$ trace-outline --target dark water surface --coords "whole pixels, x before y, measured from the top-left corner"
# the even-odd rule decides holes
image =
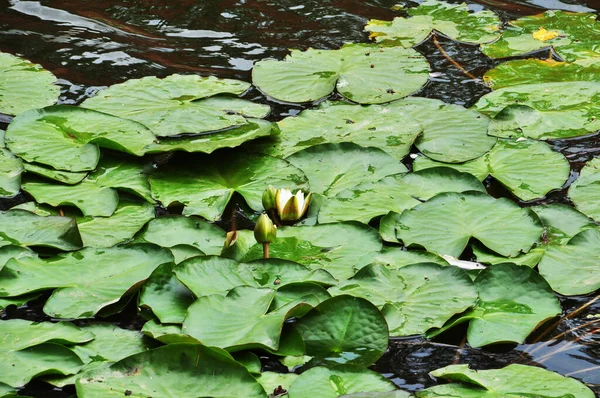
[[[391,9],[399,0],[221,0],[135,1],[57,0],[35,1],[0,0],[0,50],[21,56],[44,66],[59,78],[62,89],[61,103],[78,104],[104,86],[147,75],[166,76],[173,73],[191,73],[250,81],[253,62],[269,57],[282,59],[290,48],[310,48],[334,49],[346,42],[368,42],[363,26],[369,18],[391,19],[399,14]],[[466,363],[477,369],[499,367],[514,363],[537,365],[581,380],[600,392],[600,302],[591,297],[561,298],[565,317],[547,323],[524,345],[499,346],[484,350],[464,346],[462,330],[441,336],[435,340],[405,339],[392,341],[388,353],[373,367],[405,390],[416,390],[436,384],[427,372],[452,363]],[[460,45],[439,37],[439,43],[446,53],[478,79],[469,78],[453,65],[429,39],[416,48],[429,59],[432,66],[430,82],[417,95],[469,106],[488,91],[479,78],[497,63],[480,54],[477,47]],[[524,0],[508,2],[500,0],[477,0],[472,9],[491,8],[506,20],[551,9],[596,12],[600,9],[600,0]],[[596,134],[588,137],[553,142],[554,146],[568,158],[573,169],[571,183],[584,163],[594,156],[600,156],[600,137]],[[271,105],[273,109],[270,119],[274,121],[301,111],[304,107],[281,104],[268,99],[256,90],[251,90],[245,98]],[[32,382],[21,394],[39,397],[68,397],[75,393],[73,388],[55,389],[41,382]],[[45,297],[22,308],[9,308],[0,318],[47,319],[41,310]],[[124,314],[108,320],[126,328],[140,328],[132,303]],[[566,188],[537,203],[567,202]],[[511,196],[492,182],[487,182],[491,194],[498,196]],[[266,368],[278,368],[271,359],[264,358]],[[0,202],[0,209],[9,208],[14,202]]]

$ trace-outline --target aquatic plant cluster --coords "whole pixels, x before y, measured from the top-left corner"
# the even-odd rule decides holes
[[[104,89],[78,106],[54,105],[60,92],[51,72],[10,54],[0,53],[0,112],[15,116],[0,137],[0,197],[10,198],[22,191],[33,199],[0,213],[0,310],[46,296],[43,312],[57,322],[0,321],[0,397],[18,396],[18,390],[35,378],[59,387],[75,384],[78,397],[156,397],[179,396],[249,397],[484,397],[488,396],[591,397],[595,395],[583,382],[537,367],[515,364],[499,369],[475,370],[458,363],[431,372],[440,384],[413,392],[404,391],[370,368],[386,351],[390,337],[422,335],[430,339],[460,324],[468,324],[466,339],[471,347],[524,342],[536,328],[564,312],[555,293],[566,296],[587,295],[600,289],[600,203],[597,199],[600,161],[591,159],[567,192],[575,207],[559,204],[520,206],[564,187],[572,171],[566,158],[545,141],[590,135],[600,130],[600,85],[598,77],[600,28],[593,14],[552,11],[511,21],[505,28],[493,12],[435,0],[427,0],[391,21],[370,20],[365,28],[375,43],[353,43],[336,50],[293,50],[285,60],[260,60],[253,69],[253,85],[276,101],[319,104],[278,122],[268,122],[269,106],[239,98],[252,84],[237,80],[188,75],[134,79]],[[412,95],[429,81],[429,61],[413,48],[432,34],[475,45],[492,58],[516,57],[547,50],[547,59],[524,58],[503,62],[484,76],[492,91],[470,108]],[[133,300],[146,321],[140,333],[108,324],[78,321],[120,313]],[[517,200],[490,196],[481,181],[494,178]],[[289,373],[263,370],[259,354],[278,359]],[[258,222],[257,230],[235,228],[237,211]],[[477,262],[458,260],[471,252]],[[342,101],[322,100],[334,92]]]

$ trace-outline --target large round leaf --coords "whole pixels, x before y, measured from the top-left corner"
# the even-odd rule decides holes
[[[453,40],[473,44],[485,43],[493,41],[500,35],[501,21],[495,13],[489,10],[481,10],[473,13],[465,3],[459,4],[452,4],[438,0],[426,0],[417,7],[407,9],[408,18],[398,17],[392,21],[370,20],[365,27],[366,31],[370,32],[370,37],[375,39],[377,43],[396,44],[406,47],[412,47],[424,41],[434,31],[439,32]]]
[[[460,172],[470,174],[476,177],[479,181],[483,181],[489,176],[489,171],[485,154],[484,156],[462,163],[445,163],[436,161],[424,156],[417,156],[413,163],[413,169],[415,172],[436,167],[442,167],[451,168]]]
[[[397,246],[385,246],[382,251],[382,252],[374,256],[370,256],[372,264],[384,265],[389,269],[397,269],[408,265],[422,263],[431,263],[438,264],[442,266],[446,266],[449,265],[445,259],[435,254],[426,251],[410,250],[404,250]]]
[[[529,250],[539,239],[542,233],[541,223],[535,214],[504,198],[495,199],[485,194],[476,192],[466,193],[443,193],[422,204],[403,212],[397,224],[397,235],[406,245],[417,244],[438,254],[459,257],[471,237],[477,239],[488,248],[507,257],[512,257]]]
[[[158,265],[172,261],[173,257],[168,250],[147,244],[121,248],[83,249],[77,252],[64,254],[48,259],[42,259],[31,257],[10,260],[0,272],[0,296],[13,296],[36,291],[58,288],[47,301],[44,307],[46,313],[56,318],[82,318],[91,317],[107,305],[117,302],[130,288],[147,278]]]
[[[244,366],[236,362],[226,352],[195,344],[172,344],[128,357],[106,369],[76,380],[77,396],[81,398],[105,398],[129,396],[134,397],[190,396],[199,397],[231,397],[264,398],[266,395],[262,387],[250,374]]]
[[[41,163],[57,169],[71,171],[82,171],[94,169],[98,163],[99,155],[98,146],[125,152],[140,156],[144,154],[146,146],[152,143],[156,137],[144,126],[136,122],[103,113],[77,107],[62,105],[38,109],[34,109],[24,113],[15,118],[8,127],[5,138],[8,148],[16,155],[29,162]]]
[[[485,114],[493,119],[489,127],[488,133],[495,136],[509,138],[519,137],[523,136],[538,139],[558,139],[584,135],[600,130],[600,120],[596,116],[600,111],[600,104],[595,100],[600,94],[600,82],[558,82],[556,83],[528,84],[503,88],[485,95],[474,105],[474,109]]]
[[[586,163],[580,173],[578,178],[570,187],[568,193],[570,198],[578,210],[579,210],[595,220],[600,220],[600,158],[594,158]]]
[[[352,143],[342,143],[340,144],[321,144],[304,149],[285,159],[303,171],[308,179],[312,192],[331,197],[362,182],[365,178],[376,181],[388,175],[405,172],[407,171],[406,167],[396,159],[379,148],[364,148]],[[347,159],[352,159],[351,163]]]
[[[69,185],[73,185],[79,183],[89,174],[85,171],[81,172],[72,172],[45,167],[38,164],[24,162],[23,165],[24,169],[27,173],[31,173],[40,176]]]
[[[262,155],[242,155],[238,153],[231,153],[206,158],[195,166],[170,165],[161,169],[150,177],[150,181],[153,197],[167,206],[174,203],[180,203],[184,205],[183,215],[200,215],[209,220],[217,220],[221,215],[234,192],[241,194],[252,209],[262,210],[262,194],[269,185],[296,190],[308,188],[306,178],[300,170],[284,160]]]
[[[206,98],[219,94],[241,94],[251,86],[247,82],[229,79],[218,79],[214,77],[202,77],[195,75],[179,75],[175,74],[162,79],[152,76],[148,76],[141,79],[133,79],[112,86],[99,92],[82,103],[84,107],[134,120],[143,124],[149,128],[158,136],[170,136],[188,133],[199,133],[220,130],[246,124],[245,116],[261,118],[269,114],[269,107],[236,98],[224,97]]]
[[[428,263],[410,265],[396,269],[389,268],[384,265],[372,264],[362,268],[355,276],[328,290],[332,295],[347,294],[364,298],[381,308],[389,327],[391,336],[405,336],[424,333],[431,328],[440,327],[455,314],[462,312],[474,305],[477,299],[477,293],[472,281],[465,271],[459,268]]]
[[[96,168],[86,179],[93,182],[99,187],[115,188],[130,193],[132,193],[152,203],[150,188],[148,181],[148,174],[150,166],[130,159],[122,159],[112,158],[105,156],[100,161]]]
[[[363,392],[383,392],[392,391],[396,389],[393,383],[375,372],[361,367],[349,365],[343,365],[330,369],[323,367],[314,367],[302,373],[293,383],[289,390],[289,398],[296,398],[315,397],[324,398],[334,398],[348,394]]]
[[[324,50],[310,49],[306,51],[292,50],[290,55],[283,61],[263,60],[256,63],[253,70],[253,83],[263,92],[276,99],[289,102],[305,102],[317,100],[330,94],[335,88],[345,97],[357,103],[384,103],[407,96],[418,90],[427,82],[429,74],[429,66],[425,58],[413,49],[404,49],[400,47],[381,47],[370,44],[345,44],[340,50]]]
[[[503,396],[521,396],[545,398],[564,397],[570,396],[580,398],[594,398],[594,393],[581,382],[538,367],[516,364],[512,364],[502,369],[471,370],[468,365],[451,365],[434,371],[430,373],[433,377],[442,378],[454,382],[467,383],[463,384],[454,383],[436,386],[417,392],[417,398],[431,398],[444,396],[453,397],[476,398],[491,398]]]
[[[270,245],[270,257],[291,260],[307,266],[312,269],[323,269],[327,271],[339,280],[350,278],[359,269],[371,262],[371,257],[382,250],[382,242],[377,231],[363,224],[355,222],[344,222],[304,227],[285,227],[278,229],[277,238]],[[242,261],[248,261],[262,258],[262,244],[256,244],[251,248]]]
[[[12,197],[19,193],[21,185],[21,175],[24,169],[22,160],[16,157],[9,151],[0,146],[0,198],[5,197]]]
[[[379,310],[370,302],[362,298],[345,295],[341,295],[324,301],[296,322],[296,327],[299,331],[306,346],[306,355],[312,356],[336,363],[351,364],[369,366],[384,354],[388,345],[388,327],[385,319]]]
[[[341,191],[334,197],[330,198],[321,206],[318,217],[319,223],[354,220],[367,223],[374,217],[385,214],[390,211],[401,212],[407,208],[411,208],[436,195],[443,192],[485,191],[483,185],[473,176],[447,168],[436,168],[419,172],[388,176],[378,181],[362,183],[352,188]]]
[[[388,105],[372,105],[366,106],[352,105],[341,102],[326,102],[316,109],[306,109],[297,116],[290,116],[278,122],[281,134],[262,141],[254,146],[264,153],[280,157],[286,157],[309,146],[325,143],[353,142],[364,147],[377,147],[392,155],[400,161],[408,154],[413,143],[422,130],[422,126],[405,111]]]
[[[44,69],[39,65],[6,53],[0,53],[0,113],[12,115],[17,115],[30,109],[42,107],[53,104],[57,100],[60,93],[60,87],[54,84],[56,77],[50,72]]]
[[[501,58],[521,55],[545,48],[552,47],[561,58],[569,62],[580,60],[585,60],[592,64],[596,58],[600,56],[600,52],[597,48],[597,44],[600,39],[600,24],[596,22],[596,15],[592,13],[575,13],[562,11],[550,10],[542,14],[528,16],[509,22],[500,39],[493,43],[482,46],[483,53],[493,58]]]

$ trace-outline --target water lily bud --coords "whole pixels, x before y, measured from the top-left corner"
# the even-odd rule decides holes
[[[282,221],[297,221],[306,213],[312,196],[310,192],[305,199],[304,192],[298,190],[294,196],[292,192],[286,189],[281,189],[277,191],[276,200],[277,209],[279,216]]]
[[[276,199],[277,191],[279,191],[272,186],[269,186],[264,192],[262,196],[262,204],[265,210],[268,211],[276,208]]]
[[[277,232],[276,227],[271,220],[267,215],[263,213],[259,217],[255,226],[254,233],[255,238],[258,243],[269,243],[273,241],[276,237]]]

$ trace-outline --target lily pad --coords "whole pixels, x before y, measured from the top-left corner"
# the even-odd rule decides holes
[[[30,109],[42,107],[53,104],[57,100],[60,93],[60,87],[55,85],[56,77],[51,73],[38,64],[34,64],[26,60],[7,53],[0,53],[0,112],[9,115],[17,115]]]
[[[600,106],[596,99],[600,94],[600,83],[594,82],[558,82],[554,83],[530,84],[503,88],[484,95],[472,108],[492,118],[487,134],[507,138],[526,137],[538,139],[559,139],[580,136],[592,133],[600,129],[600,120],[597,116],[600,112]]]
[[[590,217],[596,220],[600,220],[600,200],[598,199],[600,191],[600,158],[594,158],[586,163],[580,173],[578,178],[570,187],[568,193],[576,208]]]
[[[566,61],[571,62],[581,60],[591,63],[595,62],[600,56],[600,52],[597,48],[597,43],[600,39],[600,24],[596,22],[596,14],[590,13],[577,13],[553,10],[549,10],[541,14],[523,17],[509,22],[500,39],[493,43],[482,46],[482,51],[491,58],[502,58],[522,55],[546,48],[552,47],[559,57]]]
[[[257,210],[262,210],[262,195],[267,186],[271,185],[295,190],[300,189],[308,190],[307,181],[302,171],[282,159],[261,155],[241,155],[237,153],[222,154],[217,157],[207,157],[203,160],[198,160],[197,166],[188,166],[183,168],[177,165],[171,165],[162,168],[150,177],[150,181],[153,197],[162,202],[166,206],[176,203],[180,203],[184,205],[183,215],[199,215],[209,220],[217,220],[221,215],[234,192],[241,194],[252,209]]]
[[[392,21],[370,20],[364,28],[376,42],[380,43],[398,45],[405,47],[412,47],[426,40],[434,31],[439,32],[455,41],[471,44],[477,44],[491,42],[495,40],[500,36],[502,23],[497,15],[489,10],[481,10],[474,13],[465,3],[459,4],[452,4],[438,0],[426,0],[417,7],[406,9],[409,18],[397,17]]]
[[[438,168],[440,167],[451,168],[462,173],[470,174],[477,178],[479,181],[483,181],[489,176],[489,171],[485,156],[480,157],[463,163],[446,163],[435,161],[425,156],[417,156],[413,163],[413,170],[416,172],[432,168]]]
[[[370,255],[370,261],[374,264],[384,265],[387,269],[397,269],[408,265],[422,263],[431,263],[438,264],[442,266],[446,266],[449,265],[445,259],[435,254],[426,251],[412,250],[404,250],[398,247],[385,246],[382,251],[382,252],[375,255]]]
[[[366,179],[377,180],[389,175],[408,171],[404,165],[382,150],[377,148],[364,148],[352,143],[343,143],[339,144],[323,144],[304,149],[285,159],[304,172],[309,181],[311,192],[318,193],[331,198],[343,190],[353,187]],[[352,162],[347,161],[352,158]]]
[[[483,185],[474,177],[468,174],[459,172],[449,168],[436,168],[418,172],[388,176],[378,181],[362,183],[352,188],[341,191],[335,197],[329,198],[321,207],[318,217],[319,223],[354,220],[367,223],[374,217],[393,211],[399,213],[406,209],[411,208],[442,192],[462,192],[471,190],[485,192]]]
[[[196,344],[172,344],[130,356],[92,375],[78,379],[76,384],[77,396],[81,398],[101,398],[122,397],[127,390],[132,397],[167,396],[207,396],[224,398],[235,396],[251,398],[264,398],[266,394],[260,384],[253,378],[245,367],[237,362],[226,352]]]
[[[308,227],[283,227],[278,230],[277,238],[270,245],[270,257],[294,261],[307,266],[311,269],[325,269],[338,280],[348,279],[359,269],[371,262],[371,257],[382,250],[382,243],[377,231],[363,224],[356,222],[344,222],[319,225]],[[244,262],[262,258],[262,244],[253,245],[243,259]]]
[[[86,318],[92,316],[108,305],[116,302],[128,291],[137,284],[146,279],[158,265],[172,261],[173,257],[169,251],[152,245],[147,244],[121,248],[83,249],[78,252],[63,254],[50,259],[41,259],[30,257],[10,260],[0,272],[0,296],[13,296],[42,290],[57,289],[47,301],[44,307],[44,312],[55,318]]]
[[[192,75],[179,75],[175,74],[162,79],[150,75],[140,79],[132,79],[100,91],[93,97],[83,102],[81,106],[136,121],[145,125],[157,135],[162,137],[193,133],[194,134],[225,129],[246,124],[245,116],[259,118],[265,117],[271,109],[266,105],[256,104],[249,101],[228,97],[212,97],[219,94],[240,95],[250,87],[248,83],[236,80]]]
[[[79,183],[87,176],[88,172],[71,172],[60,170],[52,169],[35,164],[24,162],[23,165],[24,169],[27,173],[31,173],[56,181],[69,185],[73,185]]]
[[[458,258],[472,236],[488,248],[504,256],[513,257],[522,252],[528,252],[534,243],[538,242],[543,231],[541,224],[536,215],[529,210],[522,208],[505,198],[495,199],[485,194],[476,192],[465,193],[445,193],[438,195],[426,202],[403,212],[397,224],[397,235],[407,246],[416,244],[440,255],[448,255]]]
[[[0,246],[4,246],[4,243],[25,246],[45,246],[52,247],[64,250],[75,250],[82,247],[82,241],[75,220],[67,217],[52,216],[48,217],[39,216],[28,211],[22,210],[10,210],[4,212],[0,210]]]
[[[534,329],[546,320],[562,313],[562,309],[548,282],[535,271],[526,266],[520,266],[510,263],[505,263],[494,265],[480,272],[475,280],[475,284],[479,295],[479,300],[474,308],[445,326],[441,331],[460,323],[470,321],[467,336],[468,343],[473,347],[479,347],[495,343],[508,342],[515,342],[521,344]],[[436,335],[440,331],[434,331],[431,336]]]
[[[302,373],[293,383],[289,390],[289,398],[319,397],[322,398],[333,398],[349,394],[364,392],[385,392],[392,391],[396,389],[393,383],[374,371],[357,366],[347,365],[341,365],[330,369],[320,366],[312,368]]]
[[[6,149],[0,147],[0,198],[5,197],[12,197],[19,193],[21,184],[21,175],[24,170],[22,161]]]
[[[315,357],[338,364],[350,364],[368,366],[372,364],[384,354],[388,345],[388,327],[385,319],[379,310],[370,302],[362,298],[345,295],[341,295],[324,301],[296,322],[296,327],[299,331],[306,346],[306,354]]]
[[[148,173],[152,170],[150,166],[137,161],[104,157],[100,161],[96,169],[88,176],[87,180],[93,182],[99,187],[113,188],[133,194],[142,198],[151,203],[155,203],[151,196],[150,187],[148,180]]]
[[[383,47],[358,43],[347,44],[337,50],[326,50],[310,49],[306,51],[292,50],[284,61],[264,60],[257,62],[252,70],[253,82],[261,91],[278,100],[289,102],[305,102],[314,101],[329,95],[335,89],[345,97],[357,103],[372,104],[389,102],[409,95],[417,91],[427,82],[429,74],[429,66],[425,58],[413,49],[404,49],[400,47]]]
[[[512,364],[504,368],[483,370],[471,370],[468,365],[451,365],[434,371],[430,373],[433,377],[446,379],[453,382],[466,383],[462,384],[454,383],[436,386],[417,392],[416,397],[423,398],[446,396],[472,398],[488,398],[503,396],[533,396],[543,398],[547,398],[563,396],[571,396],[581,398],[594,398],[594,393],[581,382],[538,367],[516,364]]]
[[[397,108],[393,108],[388,105],[370,105],[366,106],[352,105],[341,102],[325,102],[316,109],[309,109],[302,111],[299,115],[287,117],[277,123],[282,134],[252,143],[252,147],[266,154],[279,157],[286,157],[301,150],[317,144],[351,142],[366,147],[376,147],[385,151],[399,160],[403,159],[409,152],[416,138],[422,131],[421,125],[406,112]]]
[[[139,156],[144,155],[146,146],[152,143],[156,137],[144,126],[136,122],[103,113],[77,107],[64,105],[60,105],[38,109],[34,109],[26,112],[13,119],[7,129],[5,138],[8,148],[16,155],[27,161],[40,163],[56,169],[77,172],[95,169],[99,159],[99,151],[97,146],[116,150]]]
[[[460,313],[474,305],[477,299],[477,293],[472,281],[465,271],[456,267],[452,267],[429,263],[424,263],[404,266],[398,269],[391,269],[384,265],[372,264],[362,268],[355,276],[328,290],[332,295],[347,294],[365,298],[381,309],[389,326],[391,336],[405,336],[424,333],[431,328],[440,327],[455,314]]]

